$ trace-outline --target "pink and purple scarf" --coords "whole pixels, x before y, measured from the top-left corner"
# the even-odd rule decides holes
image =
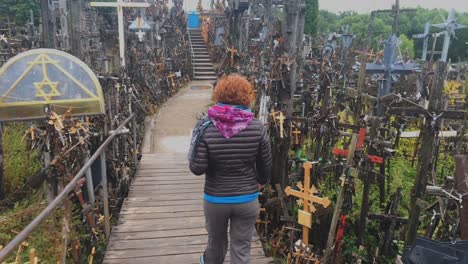
[[[208,115],[211,120],[216,128],[224,137],[228,139],[234,136],[239,133],[247,127],[254,118],[254,114],[247,107],[231,105],[223,104],[219,103],[209,108]]]

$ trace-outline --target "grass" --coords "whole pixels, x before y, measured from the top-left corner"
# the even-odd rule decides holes
[[[24,124],[14,123],[6,124],[3,131],[4,168],[4,174],[5,192],[7,196],[22,186],[27,178],[40,170],[40,154],[36,151],[31,151],[27,149],[26,142],[22,139],[27,128]]]
[[[62,219],[63,214],[62,210],[57,210],[42,223],[39,227],[29,238],[26,242],[28,246],[24,250],[19,256],[20,260],[19,263],[24,263],[29,261],[28,255],[30,249],[34,248],[41,263],[56,263],[60,254],[60,246]],[[10,241],[46,207],[47,202],[42,192],[36,192],[21,201],[17,202],[13,208],[3,211],[0,216],[0,245],[5,245]],[[7,259],[7,263],[13,262],[16,257],[15,253]]]

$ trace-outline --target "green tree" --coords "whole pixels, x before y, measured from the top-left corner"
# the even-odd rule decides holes
[[[423,39],[411,40],[413,35],[423,33],[426,21],[432,24],[442,23],[444,18],[448,16],[448,11],[440,9],[426,9],[418,7],[415,12],[409,13],[402,13],[398,20],[398,35],[404,34],[406,38],[403,45],[405,48],[400,47],[403,52],[406,48],[412,56],[420,57],[422,53]],[[319,12],[318,33],[324,34],[338,31],[344,25],[350,25],[350,33],[355,34],[356,38],[355,47],[364,44],[367,38],[367,34],[369,21],[369,14],[358,14],[354,12],[342,12],[338,14],[322,10]],[[375,50],[381,50],[383,47],[383,41],[389,37],[391,31],[392,17],[387,14],[377,14],[374,21],[374,25],[371,43],[371,48]],[[468,42],[468,29],[463,29],[455,31],[457,38],[452,38],[449,51],[449,57],[453,62],[464,61],[468,60],[468,45],[464,44]],[[468,13],[456,13],[457,23],[468,25]],[[443,43],[443,36],[437,40],[436,50],[441,50]],[[431,33],[442,32],[440,28],[431,27]],[[429,42],[429,49],[431,49],[433,39],[431,38]]]
[[[21,26],[26,24],[30,19],[30,10],[33,10],[35,18],[38,18],[39,14],[39,7],[35,0],[0,0],[0,18],[4,19],[8,17],[11,22]]]
[[[306,8],[306,13],[304,30],[305,34],[310,34],[308,35],[316,36],[318,31],[319,11],[319,5],[318,0],[306,0],[307,10]]]
[[[408,38],[406,35],[402,34],[399,36],[401,42],[399,47],[401,52],[404,54],[408,54],[411,58],[414,58],[415,54],[414,47],[414,40]]]
[[[340,18],[337,14],[324,10],[320,10],[319,13],[319,17],[317,26],[318,32],[319,33],[327,33],[335,31],[337,28],[337,23],[340,19]]]

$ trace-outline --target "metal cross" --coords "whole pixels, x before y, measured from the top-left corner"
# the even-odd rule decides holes
[[[429,31],[430,29],[430,23],[428,22],[426,22],[425,26],[425,30],[423,34],[416,34],[412,36],[412,38],[417,39],[424,39],[423,50],[422,57],[422,61],[426,61],[427,57],[428,42],[431,35]]]
[[[466,28],[468,28],[468,26],[463,25],[459,24],[456,23],[455,13],[455,9],[451,9],[451,11],[448,16],[447,19],[444,19],[444,23],[431,25],[434,27],[445,29],[444,32],[444,37],[445,35],[443,49],[441,59],[439,60],[446,62],[447,62],[448,52],[451,36],[455,36],[455,30]]]
[[[391,12],[391,16],[393,17],[392,28],[392,33],[388,40],[385,41],[384,48],[384,57],[381,64],[373,63],[368,63],[366,66],[366,73],[375,74],[384,74],[384,77],[380,85],[378,92],[378,96],[379,98],[392,92],[392,79],[393,74],[409,74],[413,73],[420,68],[418,64],[414,63],[405,63],[402,61],[397,61],[396,51],[399,44],[399,40],[397,36],[398,15],[403,12],[412,12],[416,10],[410,9],[401,10],[399,4],[399,0],[396,0],[395,5],[393,5],[392,10],[380,10],[375,12]],[[383,106],[378,99],[377,115],[382,116],[383,114]]]
[[[119,45],[120,57],[122,67],[125,67],[126,63],[125,62],[125,46],[124,29],[123,8],[146,8],[152,6],[148,3],[140,3],[124,2],[121,0],[117,0],[117,2],[90,2],[90,7],[112,7],[117,8],[118,22]]]

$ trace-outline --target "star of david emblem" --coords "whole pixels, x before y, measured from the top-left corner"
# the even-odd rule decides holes
[[[36,97],[43,97],[46,101],[50,101],[52,97],[58,96],[62,95],[57,91],[58,82],[53,82],[47,77],[49,76],[44,76],[44,79],[40,82],[34,82],[34,86],[35,86],[37,90]],[[47,93],[45,89],[45,88],[48,86],[50,89]]]

